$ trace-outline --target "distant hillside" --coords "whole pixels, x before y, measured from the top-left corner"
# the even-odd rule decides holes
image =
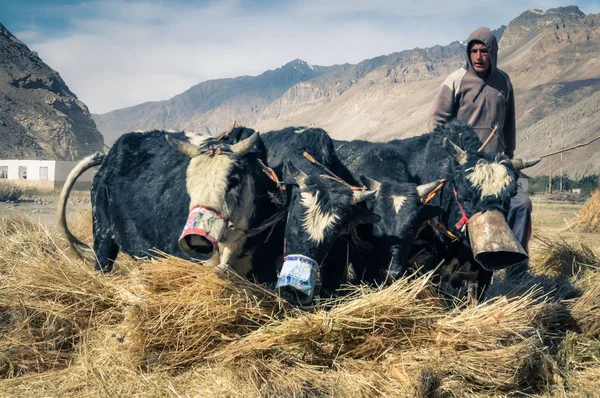
[[[99,115],[93,115],[98,127],[105,137],[107,142],[112,143],[124,132],[139,130],[164,129],[182,129],[211,134],[223,129],[235,119],[248,124],[255,124],[258,113],[271,103],[279,98],[289,89],[299,83],[313,79],[324,73],[344,69],[344,66],[325,67],[311,66],[300,60],[295,60],[275,70],[269,70],[256,77],[244,76],[231,79],[212,80],[201,83],[166,101],[149,102]]]
[[[39,159],[76,160],[91,152],[103,149],[103,137],[97,129],[86,106],[71,92],[58,73],[45,64],[38,56],[0,24],[0,158],[32,158]]]
[[[201,83],[171,100],[145,104],[94,116],[100,130],[107,135],[107,142],[127,131],[155,128],[187,129],[202,132],[215,132],[225,129],[234,120],[264,131],[291,125],[308,125],[324,127],[335,138],[381,140],[413,136],[424,132],[432,101],[443,79],[463,64],[466,56],[464,46],[457,41],[446,46],[408,50],[364,61],[356,65],[345,64],[328,67],[312,67],[299,60],[259,76],[217,80]],[[598,93],[600,74],[600,14],[585,15],[576,6],[542,10],[529,10],[494,32],[500,39],[500,67],[510,74],[516,94],[518,139],[517,155],[530,156],[549,152],[550,137],[553,133],[552,151],[559,148],[561,130],[564,138],[563,146],[580,143],[600,133]],[[600,171],[599,143],[565,156],[565,169],[572,177]],[[548,172],[549,162],[545,161],[531,171],[532,175]]]

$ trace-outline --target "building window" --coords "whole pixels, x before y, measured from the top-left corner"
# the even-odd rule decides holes
[[[40,167],[39,172],[39,179],[42,180],[47,181],[48,179],[48,167]]]
[[[19,166],[18,169],[18,178],[21,179],[27,179],[27,166]]]
[[[8,166],[0,166],[0,179],[8,179]]]

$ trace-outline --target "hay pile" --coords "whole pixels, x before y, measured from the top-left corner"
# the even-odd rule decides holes
[[[598,266],[599,262],[598,259],[589,246],[582,242],[570,243],[560,238],[551,238],[544,236],[536,236],[533,241],[530,266],[537,275],[545,275],[556,279],[577,277],[585,268]]]
[[[70,254],[65,243],[55,233],[27,220],[4,220],[0,226],[0,373],[0,391],[7,396],[142,396],[261,397],[269,396],[338,397],[404,396],[409,397],[504,395],[509,394],[576,395],[597,391],[600,351],[599,319],[600,272],[592,267],[577,265],[579,271],[570,279],[583,294],[568,300],[552,299],[535,287],[515,297],[501,295],[482,304],[462,303],[456,308],[432,293],[430,274],[398,281],[386,289],[356,287],[349,295],[306,312],[292,308],[272,293],[231,274],[223,275],[208,267],[169,257],[145,262],[134,262],[124,257],[118,258],[119,272],[101,276]],[[89,240],[89,213],[75,223],[76,234]]]
[[[569,228],[576,232],[595,233],[600,232],[600,190],[596,190],[591,197],[591,198],[586,201],[576,218],[569,224],[568,228]]]

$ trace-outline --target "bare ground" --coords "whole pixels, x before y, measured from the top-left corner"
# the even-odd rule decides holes
[[[56,223],[57,208],[59,196],[58,192],[49,192],[38,195],[21,199],[15,202],[0,202],[0,219],[22,216],[30,218],[49,227],[54,227]],[[89,192],[85,191],[73,191],[67,206],[67,216],[77,212],[90,206]]]

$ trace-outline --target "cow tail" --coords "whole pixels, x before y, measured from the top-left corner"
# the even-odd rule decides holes
[[[71,191],[75,183],[79,176],[89,169],[96,166],[101,165],[105,158],[104,154],[98,152],[85,158],[80,162],[76,166],[69,174],[63,187],[58,204],[57,225],[60,233],[67,239],[70,245],[80,258],[93,262],[97,260],[92,248],[79,240],[72,234],[67,225],[66,214],[66,206]]]

